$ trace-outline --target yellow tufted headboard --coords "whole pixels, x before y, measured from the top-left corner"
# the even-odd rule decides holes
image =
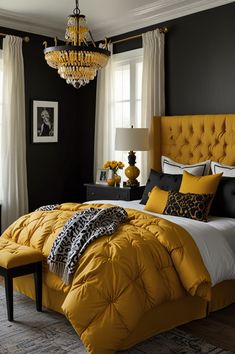
[[[151,160],[153,169],[161,170],[160,159],[162,155],[168,156],[178,162],[191,164],[208,159],[229,165],[235,165],[235,114],[225,114],[221,115],[200,115],[178,116],[162,116],[153,118],[153,144]]]

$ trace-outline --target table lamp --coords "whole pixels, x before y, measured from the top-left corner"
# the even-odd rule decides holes
[[[148,128],[133,128],[133,126],[130,128],[116,128],[115,146],[115,150],[124,151],[129,151],[128,159],[129,165],[125,170],[125,174],[128,178],[127,182],[127,186],[134,187],[139,186],[139,182],[137,180],[138,175],[139,177],[140,171],[135,165],[136,161],[136,157],[135,152],[138,151],[145,151],[149,150],[149,143]]]

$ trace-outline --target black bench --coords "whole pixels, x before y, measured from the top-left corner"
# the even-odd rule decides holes
[[[31,247],[20,245],[10,240],[0,236],[0,275],[4,277],[5,283],[5,287],[7,307],[8,319],[9,321],[13,321],[13,278],[34,273],[35,289],[36,307],[37,311],[42,311],[42,263],[43,255],[38,251]]]

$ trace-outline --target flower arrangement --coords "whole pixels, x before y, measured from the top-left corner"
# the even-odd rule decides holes
[[[117,172],[119,169],[123,169],[125,165],[120,161],[116,161],[114,160],[112,161],[107,161],[103,166],[103,168],[107,169],[108,168],[112,170],[114,174],[117,174]]]

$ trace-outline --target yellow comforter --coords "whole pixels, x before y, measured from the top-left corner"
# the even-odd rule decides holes
[[[121,342],[130,335],[145,313],[160,304],[185,296],[186,291],[192,296],[197,295],[208,301],[210,297],[211,284],[209,275],[204,265],[197,247],[191,237],[186,231],[179,226],[163,219],[154,217],[131,209],[127,209],[129,219],[127,223],[121,225],[117,231],[111,236],[104,236],[91,243],[81,257],[71,285],[65,287],[66,297],[61,308],[79,335],[89,353],[96,354],[110,354],[121,348]],[[45,264],[54,240],[66,221],[76,211],[91,207],[90,205],[66,203],[59,206],[58,210],[44,212],[39,211],[28,214],[20,218],[4,232],[3,237],[10,238],[16,242],[25,245],[29,245],[41,251],[45,257]],[[107,205],[92,204],[96,207],[106,207]],[[52,288],[57,285],[50,284]]]

